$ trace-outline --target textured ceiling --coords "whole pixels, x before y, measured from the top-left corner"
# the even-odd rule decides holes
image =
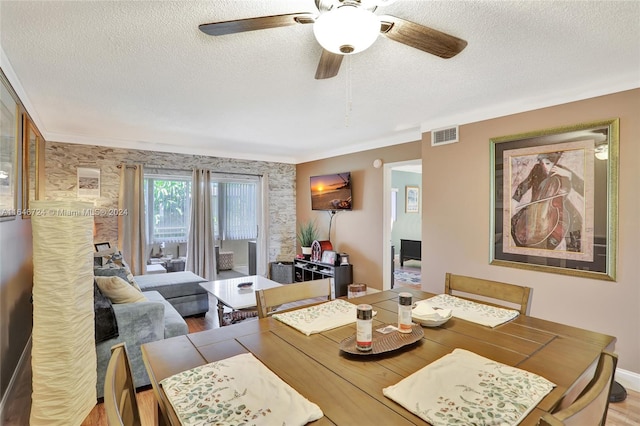
[[[295,163],[417,140],[424,131],[640,87],[640,1],[514,1],[399,1],[378,9],[376,13],[394,15],[466,39],[469,46],[456,57],[445,60],[382,37],[367,51],[344,59],[338,77],[315,81],[314,76],[321,51],[308,24],[216,37],[208,36],[197,30],[200,23],[285,13],[316,11],[313,0],[281,1],[0,1],[0,6],[0,38],[3,56],[0,63],[47,140]]]

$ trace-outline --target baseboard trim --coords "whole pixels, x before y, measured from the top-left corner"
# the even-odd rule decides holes
[[[640,392],[640,374],[630,371],[617,368],[615,378],[622,386],[633,391]]]
[[[5,413],[6,406],[13,396],[14,392],[15,383],[20,374],[26,366],[25,363],[30,362],[31,351],[32,343],[32,336],[31,334],[15,368],[9,383],[6,391],[0,403],[0,424],[3,424],[3,419],[7,418],[8,413]]]

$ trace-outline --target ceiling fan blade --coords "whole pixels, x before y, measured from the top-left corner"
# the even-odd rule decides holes
[[[293,13],[288,14],[251,18],[226,21],[204,24],[199,25],[199,29],[206,34],[216,36],[231,34],[249,31],[266,29],[286,26],[298,24],[306,24],[315,22],[315,15],[310,13]]]
[[[409,46],[446,59],[453,57],[462,51],[467,45],[466,41],[456,37],[425,26],[414,23],[394,16],[386,15],[380,16],[381,24],[381,35],[393,40]]]
[[[324,49],[320,59],[315,76],[315,79],[326,79],[331,78],[337,75],[340,68],[343,57],[343,55],[335,54]]]

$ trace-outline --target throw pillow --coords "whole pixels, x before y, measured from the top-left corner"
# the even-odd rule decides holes
[[[94,281],[94,317],[95,337],[96,343],[108,340],[119,336],[116,317],[110,300],[101,292],[95,280]]]
[[[127,279],[131,285],[135,287],[138,291],[142,291],[135,279],[132,273],[129,265],[122,258],[122,263],[123,267],[127,273]]]
[[[96,276],[95,279],[100,290],[103,294],[111,300],[111,302],[116,304],[123,303],[134,303],[147,301],[145,296],[130,285],[124,280],[117,276],[107,277]]]
[[[117,266],[116,264],[111,263],[101,267],[94,267],[94,276],[116,276],[121,278],[133,286],[136,290],[141,291],[140,287],[135,280],[130,270],[126,267]]]

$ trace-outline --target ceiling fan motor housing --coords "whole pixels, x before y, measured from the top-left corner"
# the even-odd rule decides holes
[[[313,28],[317,40],[324,49],[336,54],[353,54],[365,50],[373,44],[377,38],[380,31],[380,19],[372,12],[357,5],[359,4],[350,2],[323,13],[317,18]]]

